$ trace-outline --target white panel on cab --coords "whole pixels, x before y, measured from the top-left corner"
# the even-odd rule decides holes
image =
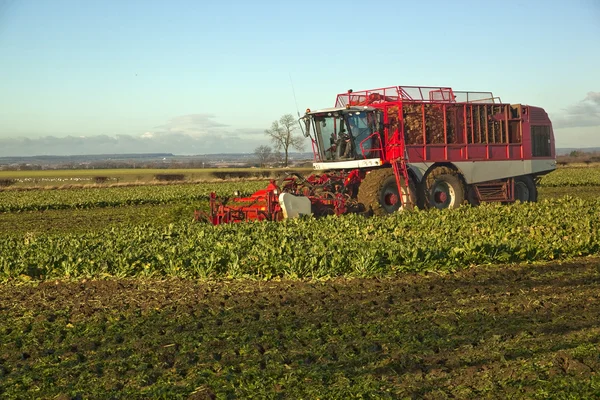
[[[309,198],[302,196],[295,196],[289,193],[280,193],[278,200],[283,212],[284,218],[295,218],[304,215],[311,215],[311,202]]]

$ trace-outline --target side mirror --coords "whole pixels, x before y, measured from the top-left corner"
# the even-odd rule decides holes
[[[310,138],[310,118],[305,118],[302,118],[304,122],[305,126],[305,129],[303,129],[303,135],[308,138],[309,136]]]

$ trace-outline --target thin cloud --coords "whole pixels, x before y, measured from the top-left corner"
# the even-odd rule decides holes
[[[215,121],[215,116],[211,114],[190,114],[172,118],[164,124],[155,127],[151,130],[146,132],[141,136],[151,137],[168,134],[177,133],[183,133],[192,136],[203,136],[215,131],[220,131],[228,127],[228,125]]]
[[[267,144],[268,140],[261,129],[235,129],[226,124],[216,121],[214,115],[202,114],[191,114],[173,118],[163,124],[138,135],[125,135],[67,136],[63,137],[53,136],[48,136],[36,138],[0,138],[0,156],[72,155],[100,154],[139,153],[171,153],[179,155],[186,155],[220,153],[252,153],[256,147]]]
[[[256,139],[237,135],[220,135],[208,136],[200,138],[181,133],[174,133],[169,135],[159,135],[155,137],[138,137],[126,135],[120,135],[115,137],[93,136],[83,138],[70,136],[64,137],[55,137],[51,136],[40,138],[6,139],[0,139],[0,157],[21,156],[54,155],[116,154],[123,153],[171,153],[179,155],[187,155],[221,153],[251,153],[257,147],[268,142],[264,138]]]
[[[565,109],[555,117],[553,119],[553,124],[555,128],[565,128],[588,127],[600,126],[600,92],[589,92],[583,100]]]
[[[253,153],[258,146],[265,145],[269,143],[263,129],[239,128],[234,128],[227,124],[218,121],[214,115],[208,114],[189,114],[172,118],[163,124],[154,127],[134,135],[59,136],[49,136],[34,138],[0,138],[0,157],[21,156],[54,155],[119,154],[130,153],[172,153],[178,155],[187,155],[225,153]]]

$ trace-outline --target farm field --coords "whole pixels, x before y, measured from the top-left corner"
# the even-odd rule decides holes
[[[444,399],[527,398],[548,399],[597,398],[600,394],[600,324],[600,261],[597,257],[574,261],[525,266],[507,265],[471,268],[451,274],[403,274],[385,279],[286,280],[262,281],[229,280],[217,282],[180,279],[158,280],[129,279],[50,281],[32,285],[1,285],[0,295],[0,396],[5,399],[40,398],[195,399],[228,398],[403,398]]]
[[[0,326],[0,397],[5,398],[335,398],[594,398],[600,396],[600,325],[598,321],[600,286],[600,181],[594,168],[562,168],[541,180],[538,203],[471,207],[441,211],[419,211],[369,219],[358,215],[214,227],[191,222],[194,208],[207,208],[207,194],[214,189],[224,196],[238,189],[247,194],[265,186],[265,180],[206,183],[0,191],[0,317],[5,323]]]
[[[230,195],[236,190],[246,193],[251,193],[265,186],[268,180],[238,180],[218,182],[187,183],[154,185],[112,186],[93,185],[89,187],[59,187],[47,189],[19,190],[15,188],[0,190],[0,213],[11,212],[50,210],[132,206],[137,205],[158,205],[180,203],[197,204],[206,199],[212,190],[219,195]],[[582,197],[592,197],[600,183],[600,168],[562,168],[542,178],[540,184],[540,199],[558,197],[564,194]],[[223,172],[225,174],[236,174],[236,170]]]
[[[11,182],[11,187],[61,187],[93,185],[97,182],[96,177],[106,178],[102,179],[104,186],[119,184],[147,184],[156,183],[156,175],[181,175],[184,181],[210,181],[226,179],[255,178],[267,178],[276,176],[290,170],[279,168],[213,168],[191,169],[94,169],[60,170],[22,171],[0,171],[0,184],[3,180]],[[312,169],[302,168],[294,168],[294,171],[309,173]]]
[[[546,187],[561,187],[566,186],[570,187],[581,186],[600,186],[600,167],[596,166],[591,167],[567,167],[557,168],[555,171],[541,178],[541,186]]]
[[[49,233],[60,233],[94,231],[128,225],[151,224],[161,226],[171,223],[189,221],[192,217],[194,209],[207,210],[207,197],[212,189],[223,195],[230,195],[235,189],[245,193],[250,193],[265,186],[267,181],[259,180],[248,182],[235,181],[231,182],[157,186],[143,186],[97,189],[34,190],[30,191],[0,191],[0,209],[7,210],[0,213],[0,231],[4,234]],[[548,187],[543,186],[539,188],[539,201],[561,198],[567,196],[578,199],[590,200],[597,199],[600,195],[600,186],[581,186],[577,187],[555,186]]]
[[[285,278],[324,278],[341,276],[374,277],[406,272],[428,271],[452,271],[466,266],[497,263],[541,261],[596,254],[600,251],[600,201],[564,197],[543,202],[506,205],[492,204],[448,210],[417,211],[370,218],[355,214],[317,219],[307,218],[283,221],[214,226],[188,221],[159,225],[155,224],[125,225],[90,232],[59,234],[7,234],[0,238],[0,279],[44,280],[68,277],[87,278],[111,277],[254,278],[258,279]]]
[[[96,169],[25,171],[0,171],[0,190],[3,182],[11,183],[10,188],[32,188],[39,187],[52,188],[124,186],[129,185],[147,185],[159,183],[156,179],[156,175],[181,175],[184,182],[193,182],[216,181],[231,179],[263,179],[276,177],[290,171],[289,169],[273,168],[239,168],[208,168],[204,169]],[[551,174],[542,178],[542,186],[600,186],[600,166],[596,164],[584,165],[586,164],[562,166]],[[293,171],[304,174],[312,173],[311,168],[294,168]],[[97,184],[96,178],[106,178],[102,184]]]
[[[58,209],[77,209],[111,207],[131,206],[149,204],[158,205],[172,203],[183,203],[207,201],[211,192],[215,192],[219,195],[230,195],[236,190],[249,194],[265,186],[267,181],[239,181],[216,183],[161,185],[128,186],[122,187],[60,189],[10,190],[0,191],[0,212],[40,211]]]
[[[109,229],[113,227],[120,227],[147,224],[154,224],[160,226],[164,226],[174,222],[191,219],[195,207],[175,204],[144,205],[81,209],[66,209],[39,211],[5,212],[0,214],[0,232],[4,235],[13,235],[61,233],[79,233]]]

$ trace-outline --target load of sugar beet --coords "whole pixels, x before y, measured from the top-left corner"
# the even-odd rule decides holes
[[[435,104],[407,103],[403,103],[403,111],[405,138],[407,144],[423,144],[423,109],[425,116],[425,123],[427,144],[444,144],[444,133],[443,106]]]

